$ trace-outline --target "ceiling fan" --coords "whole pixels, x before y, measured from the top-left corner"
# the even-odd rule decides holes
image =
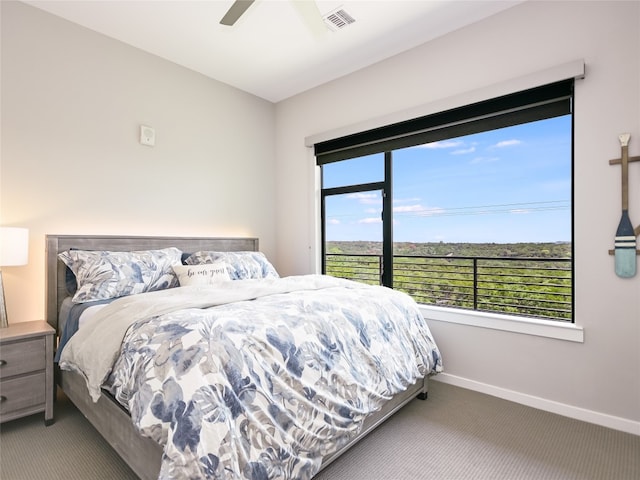
[[[314,0],[307,0],[303,1],[297,0],[291,0],[291,2],[298,11],[311,31],[315,34],[320,34],[326,32],[328,28],[324,21],[316,3]],[[220,25],[233,26],[237,21],[256,0],[235,0],[229,9],[220,21]]]

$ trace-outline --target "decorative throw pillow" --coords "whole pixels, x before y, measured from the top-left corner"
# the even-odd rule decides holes
[[[262,252],[245,251],[241,252],[227,252],[205,251],[200,251],[192,254],[185,260],[184,264],[191,265],[210,264],[218,262],[225,262],[228,266],[229,274],[232,280],[272,278],[278,278],[279,275],[273,266]]]
[[[214,285],[226,280],[231,280],[225,263],[217,262],[218,263],[199,265],[174,265],[173,269],[178,278],[180,286],[197,285]]]
[[[69,267],[75,276],[77,287],[72,299],[74,303],[83,303],[91,301],[100,300],[174,287],[179,284],[171,266],[180,264],[182,252],[176,248],[172,247],[166,249],[128,252],[102,251],[70,250],[61,253],[57,256]]]

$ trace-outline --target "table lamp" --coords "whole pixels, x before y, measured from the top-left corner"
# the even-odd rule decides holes
[[[2,272],[1,267],[16,266],[26,265],[28,262],[28,229],[24,228],[6,227],[0,227],[0,328],[4,328],[8,326],[8,322],[2,278]]]

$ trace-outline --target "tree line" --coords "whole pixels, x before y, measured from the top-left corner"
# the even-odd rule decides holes
[[[570,242],[552,242],[540,243],[536,242],[524,243],[464,243],[430,242],[423,243],[411,242],[394,242],[394,255],[421,256],[488,257],[513,257],[536,258],[572,258],[572,247]],[[366,241],[327,241],[326,246],[326,254],[382,254],[382,242]]]

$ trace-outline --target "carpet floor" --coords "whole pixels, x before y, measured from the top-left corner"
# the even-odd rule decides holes
[[[413,480],[417,479],[452,480],[640,480],[640,437],[553,414],[490,396],[438,382],[431,381],[428,401],[414,400],[352,449],[317,475],[314,480]],[[133,480],[137,477],[99,435],[63,394],[59,394],[55,407],[55,424],[45,428],[42,413],[0,425],[0,479],[5,480],[114,480]]]

